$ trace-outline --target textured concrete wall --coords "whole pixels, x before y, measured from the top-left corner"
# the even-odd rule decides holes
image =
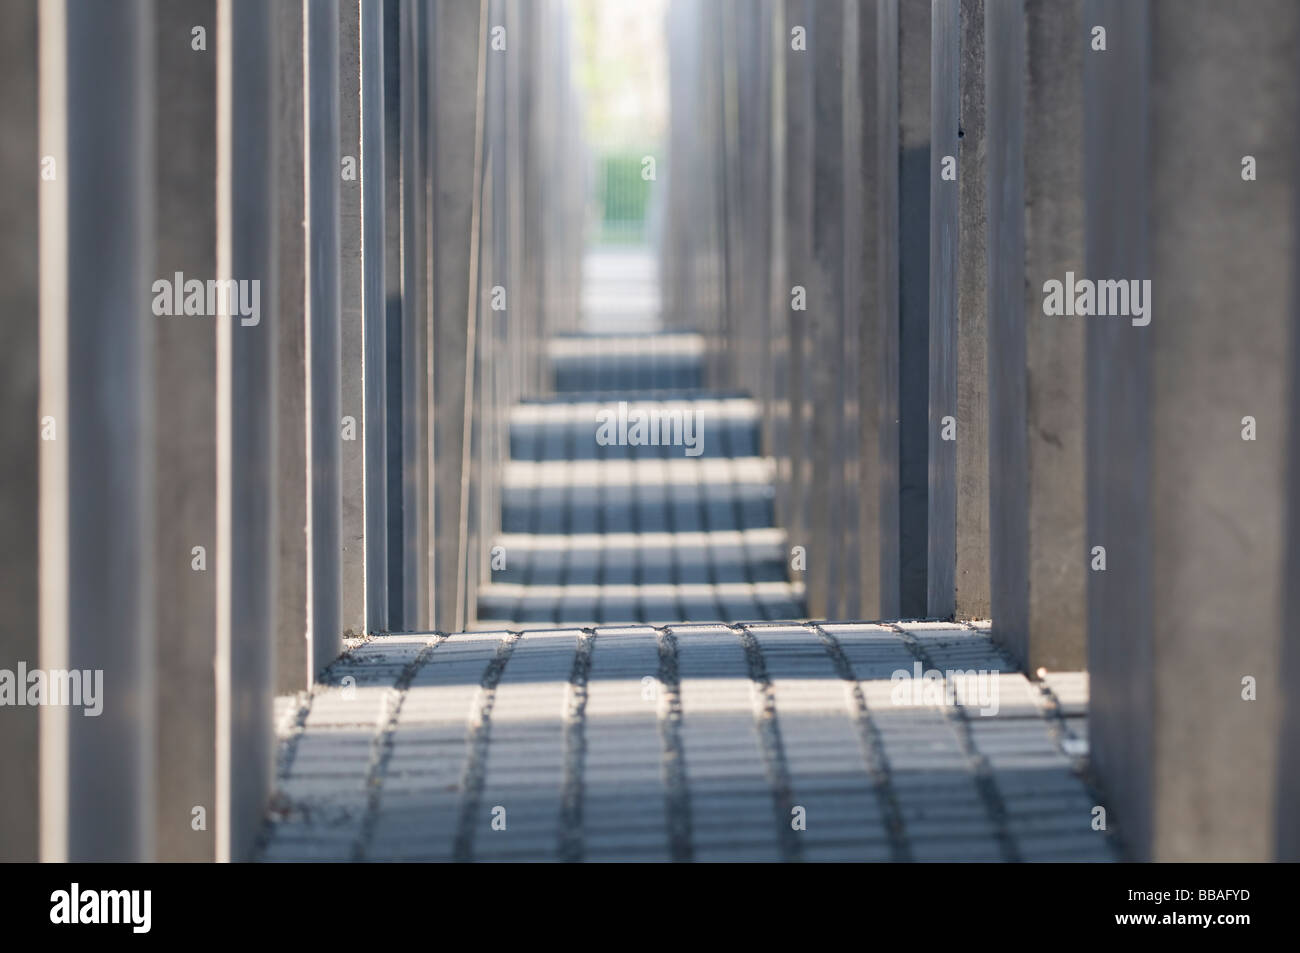
[[[881,597],[881,487],[882,379],[879,373],[882,332],[879,299],[879,178],[881,171],[877,147],[879,102],[878,69],[877,3],[848,3],[844,86],[845,184],[844,201],[846,330],[857,335],[856,348],[846,336],[847,365],[857,367],[857,431],[847,430],[846,440],[857,443],[857,457],[848,462],[854,469],[845,484],[858,490],[848,494],[851,507],[856,507],[857,549],[857,573],[846,571],[850,594],[845,606],[846,618],[882,618]],[[846,414],[846,424],[853,424],[854,415]]]
[[[384,126],[384,268],[385,314],[384,358],[386,534],[388,623],[391,630],[400,630],[406,626],[404,614],[404,553],[402,437],[403,416],[401,364],[402,356],[402,207],[401,87],[403,83],[401,68],[401,0],[383,0],[382,10]]]
[[[387,169],[384,82],[385,71],[382,0],[361,0],[359,54],[361,115],[360,138],[363,362],[365,431],[364,440],[365,626],[369,634],[389,630],[388,600],[387,385],[386,295]]]
[[[194,830],[192,811],[197,807],[214,820],[216,789],[216,704],[212,662],[216,652],[217,358],[217,316],[183,315],[155,317],[154,356],[156,380],[155,415],[156,424],[155,545],[158,705],[157,858],[169,861],[211,861],[214,857],[214,822]],[[156,199],[157,241],[151,278],[206,281],[217,276],[217,105],[216,0],[185,0],[158,5],[152,26],[159,87],[168,91],[158,98],[155,116],[156,154],[151,158]],[[195,50],[194,27],[203,28],[204,49]]]
[[[276,460],[282,441],[276,348],[282,339],[275,324],[285,317],[264,311],[261,322],[249,325],[229,319],[218,327],[218,615],[216,669],[217,719],[217,860],[247,860],[262,825],[271,788],[274,746],[272,703],[277,646],[280,523],[276,513],[284,482]],[[218,263],[219,275],[261,282],[263,305],[277,301],[276,253],[283,244],[277,237],[276,150],[284,133],[277,106],[283,102],[274,65],[279,25],[271,8],[257,0],[232,0],[219,23],[219,109],[218,144],[219,156]]]
[[[131,2],[75,2],[41,9],[41,94],[66,108],[49,107],[40,150],[57,161],[57,177],[42,192],[41,319],[41,411],[57,423],[57,437],[42,446],[40,523],[41,625],[40,668],[102,672],[102,713],[90,718],[73,708],[46,706],[41,712],[42,859],[84,861],[149,859],[153,854],[155,742],[153,588],[153,320],[149,293],[153,260],[152,176],[154,83],[150,4]]]
[[[278,386],[279,559],[281,567],[277,597],[277,690],[282,693],[304,689],[341,650],[340,597],[340,456],[342,440],[340,404],[339,217],[338,8],[333,0],[314,1],[302,7],[290,4],[275,7],[277,48],[278,300],[277,326]]]
[[[783,63],[783,148],[784,152],[782,249],[785,280],[782,292],[786,343],[785,368],[789,414],[782,455],[789,460],[789,495],[782,523],[793,546],[802,546],[810,558],[807,582],[824,574],[827,554],[819,550],[820,539],[812,522],[812,434],[811,375],[816,374],[812,345],[816,303],[808,301],[810,286],[814,284],[812,257],[812,196],[816,121],[814,95],[817,55],[813,46],[815,5],[811,0],[785,0],[781,52]],[[795,310],[794,288],[803,288],[804,310]],[[809,596],[824,606],[824,591],[814,592],[810,585]],[[802,43],[795,47],[795,31],[802,32]]]
[[[400,5],[399,20],[400,123],[401,151],[401,324],[400,343],[401,365],[401,455],[402,557],[399,565],[389,569],[401,572],[403,626],[411,630],[426,627],[421,598],[427,598],[425,574],[423,469],[425,460],[422,448],[425,387],[423,343],[428,312],[425,283],[427,243],[424,168],[425,147],[420,133],[425,92],[420,80],[421,53],[425,43],[415,0],[407,0]]]
[[[817,3],[811,12],[809,56],[812,66],[812,159],[809,201],[810,257],[806,280],[810,311],[798,314],[809,336],[806,390],[809,396],[809,492],[810,508],[808,610],[812,616],[844,617],[841,582],[845,569],[845,550],[854,544],[844,517],[844,421],[843,416],[845,304],[844,299],[844,222],[842,208],[845,177],[843,124],[844,14],[843,3]]]
[[[26,0],[7,6],[0,38],[0,81],[7,93],[0,101],[0,127],[7,131],[0,141],[0,220],[7,224],[0,234],[0,333],[0,477],[0,537],[8,541],[0,555],[0,604],[5,608],[0,624],[0,669],[16,671],[20,661],[36,668],[39,659],[38,548],[39,455],[40,447],[38,264],[38,198],[46,183],[39,178],[37,0]],[[39,847],[38,708],[7,706],[0,711],[0,799],[0,862],[36,861]]]
[[[276,90],[276,199],[277,271],[275,320],[277,367],[278,566],[276,640],[276,692],[282,694],[304,689],[309,680],[308,612],[310,565],[308,552],[309,488],[307,381],[308,363],[306,313],[307,254],[304,119],[305,102],[303,9],[298,3],[274,6]]]
[[[152,723],[152,526],[147,505],[152,480],[152,348],[146,277],[152,265],[152,209],[147,184],[152,147],[152,52],[145,4],[71,5],[42,12],[43,80],[53,103],[66,93],[66,113],[49,108],[52,129],[42,131],[42,152],[54,157],[59,172],[42,197],[43,233],[54,240],[42,256],[42,409],[54,419],[59,435],[43,446],[41,521],[42,594],[41,667],[102,670],[105,688],[104,711],[98,718],[76,717],[65,708],[42,711],[42,786],[54,792],[42,817],[42,855],[52,859],[138,859],[152,854]]]
[[[995,636],[1030,670],[1083,668],[1085,661],[1085,592],[1088,560],[1084,537],[1084,320],[1045,316],[1042,309],[1044,281],[1084,272],[1083,147],[1083,4],[1016,0],[989,0],[986,12],[988,47],[989,239],[989,332],[988,351],[991,599]]]
[[[929,419],[928,615],[941,618],[987,618],[989,614],[988,551],[988,449],[986,275],[987,259],[984,0],[943,0],[933,5],[931,109]]]
[[[366,450],[369,430],[365,386],[365,338],[362,246],[363,210],[361,102],[361,7],[359,0],[340,0],[338,34],[339,56],[338,76],[339,144],[339,271],[340,361],[339,391],[340,429],[339,474],[341,502],[340,521],[340,620],[343,636],[355,636],[366,632],[367,551],[366,536]],[[351,173],[343,164],[352,160]]]
[[[484,55],[486,14],[481,2],[440,2],[434,7],[433,118],[437,135],[433,165],[434,225],[434,287],[436,296],[433,309],[436,511],[434,525],[438,569],[434,617],[437,627],[452,629],[462,622],[466,608],[461,563],[462,521],[470,519],[462,505],[462,481],[465,453],[466,368],[473,362],[467,332],[477,303],[477,263],[472,257],[476,225],[475,210],[480,57]]]
[[[311,0],[306,6],[306,131],[308,264],[307,286],[308,375],[307,380],[309,495],[308,549],[311,567],[309,581],[309,682],[338,655],[342,647],[340,619],[340,335],[339,213],[340,167],[339,157],[338,0]]]
[[[924,617],[927,610],[928,394],[930,119],[930,4],[921,0],[885,0],[878,8],[878,153],[880,162],[879,289],[883,325],[878,373],[885,392],[881,404],[880,480],[881,614],[887,618]]]
[[[1163,860],[1252,860],[1273,857],[1278,743],[1278,670],[1285,596],[1294,583],[1285,574],[1283,531],[1287,513],[1287,412],[1296,374],[1292,347],[1295,274],[1297,62],[1300,10],[1288,2],[1257,3],[1248,19],[1232,6],[1209,2],[1092,2],[1085,7],[1085,22],[1107,27],[1108,50],[1085,54],[1087,269],[1091,277],[1151,279],[1150,324],[1137,327],[1124,318],[1088,317],[1088,544],[1106,546],[1106,570],[1089,578],[1089,660],[1092,679],[1092,758],[1118,823],[1135,857]],[[1257,157],[1258,179],[1242,180],[1242,156]],[[1243,440],[1244,415],[1258,422],[1255,440]],[[1256,679],[1256,700],[1243,699],[1245,677]],[[1193,135],[1212,121],[1214,136]]]
[[[793,463],[791,452],[792,406],[790,392],[790,313],[791,301],[784,206],[787,174],[786,134],[787,58],[791,38],[787,28],[785,0],[772,0],[772,22],[767,39],[771,74],[767,117],[771,130],[768,150],[769,180],[767,201],[771,231],[768,257],[764,260],[770,271],[766,329],[769,338],[767,371],[771,380],[767,398],[764,452],[774,458],[776,474],[774,503],[777,523],[788,530],[795,515],[795,500],[793,494]]]
[[[1300,817],[1293,806],[1300,802],[1300,689],[1300,633],[1293,625],[1283,629],[1279,677],[1284,693],[1281,730],[1277,742],[1279,768],[1275,799],[1275,821],[1277,828],[1275,860],[1291,862],[1300,861]],[[1300,293],[1294,293],[1292,308],[1291,384],[1289,418],[1290,423],[1288,509],[1286,579],[1293,580],[1300,578],[1300,373],[1295,372],[1300,368]],[[1289,585],[1284,610],[1285,619],[1293,619],[1300,615],[1300,586]],[[1292,275],[1300,274],[1300,240],[1292,240]],[[1300,222],[1300,196],[1297,197],[1294,213]]]

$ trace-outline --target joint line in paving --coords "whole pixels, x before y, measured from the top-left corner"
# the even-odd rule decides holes
[[[944,703],[941,710],[952,728],[969,766],[981,801],[994,829],[1004,862],[1017,862],[1021,860],[1019,850],[1009,829],[1007,811],[996,782],[991,764],[986,756],[978,750],[968,717],[961,702],[956,686],[944,671],[945,694],[952,692],[953,704]],[[926,648],[914,635],[895,623],[886,623],[898,635],[912,654],[928,670],[940,671]]]
[[[775,696],[760,645],[748,627],[742,625],[730,627],[739,637],[743,647],[754,701],[754,722],[771,791],[779,842],[783,861],[802,861],[802,846],[791,822],[795,805],[792,782],[778,723]]]
[[[657,631],[657,645],[659,656],[658,678],[661,686],[661,695],[658,710],[658,719],[663,754],[662,769],[665,789],[666,815],[671,860],[678,862],[687,862],[693,860],[693,845],[692,822],[684,752],[681,737],[682,710],[677,645],[676,637],[668,626]]]
[[[813,623],[812,627],[830,656],[837,674],[846,682],[852,706],[852,716],[858,731],[863,760],[882,814],[891,849],[892,861],[907,862],[913,860],[906,834],[906,829],[897,794],[893,786],[889,763],[882,737],[850,661],[838,640],[819,625]]]
[[[473,842],[479,808],[485,783],[491,713],[500,679],[514,648],[521,636],[520,632],[507,632],[498,645],[493,657],[487,664],[472,706],[467,728],[465,762],[459,787],[462,793],[461,804],[453,847],[453,859],[459,862],[467,862],[473,859]]]
[[[1045,679],[1030,676],[1025,674],[1039,694],[1038,710],[1045,722],[1048,733],[1058,750],[1070,760],[1072,772],[1079,781],[1087,795],[1094,805],[1105,806],[1099,786],[1095,783],[1087,756],[1073,753],[1067,748],[1066,741],[1076,738],[1062,712],[1059,698]],[[1115,855],[1122,856],[1124,852],[1122,837],[1114,825],[1108,823],[1107,828],[1102,832]],[[968,623],[962,623],[966,628],[984,634]],[[995,644],[995,648],[1006,657],[1001,648]]]
[[[594,631],[590,628],[581,630],[566,692],[566,719],[564,725],[564,765],[558,833],[558,855],[562,861],[572,862],[582,861],[584,854],[583,816],[585,755],[586,751],[585,721],[588,692],[588,680],[596,637]]]
[[[414,678],[425,665],[437,647],[448,639],[444,633],[434,633],[413,659],[404,667],[385,695],[385,716],[379,720],[377,731],[372,738],[370,756],[365,783],[368,796],[364,815],[352,849],[352,860],[364,861],[378,819],[382,796],[382,787],[393,751],[398,721],[404,703]]]
[[[270,807],[254,846],[253,857],[258,859],[269,844],[274,826],[274,818],[277,812],[288,812],[292,806],[283,790],[292,773],[300,740],[305,733],[307,720],[315,697],[331,679],[336,669],[350,664],[357,649],[373,640],[374,636],[368,634],[343,652],[308,689],[296,692],[296,704],[277,729],[277,735],[281,737],[277,749],[275,776],[275,787],[270,800]]]

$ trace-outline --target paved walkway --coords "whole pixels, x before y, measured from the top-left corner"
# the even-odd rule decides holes
[[[510,417],[510,460],[502,477],[501,534],[491,544],[499,557],[478,597],[478,628],[499,629],[542,626],[799,619],[805,615],[802,581],[790,578],[786,535],[774,525],[774,461],[761,455],[760,407],[745,394],[706,390],[704,336],[660,327],[654,258],[632,251],[591,253],[584,269],[583,330],[554,338],[547,349],[554,395],[515,406]]]
[[[356,645],[311,694],[280,700],[279,782],[262,852],[264,860],[597,861],[1114,860],[1108,836],[1091,829],[1096,800],[1076,773],[1085,754],[1086,676],[1066,674],[1032,684],[1001,656],[983,628],[945,623],[823,624],[688,625],[381,637]],[[929,670],[992,673],[983,681],[950,676],[948,698],[939,683],[890,678],[911,673]]]

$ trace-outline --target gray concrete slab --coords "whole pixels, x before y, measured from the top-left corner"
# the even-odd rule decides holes
[[[285,322],[282,311],[254,323],[230,318],[218,325],[218,483],[217,564],[218,617],[216,658],[217,744],[216,860],[246,860],[253,848],[270,795],[274,756],[272,699],[276,692],[279,562],[282,472],[278,466],[281,432],[278,347]],[[284,26],[265,5],[249,0],[232,1],[218,22],[218,95],[222,120],[218,126],[219,167],[229,179],[218,183],[218,275],[259,283],[264,303],[279,302],[276,227],[277,158],[283,127],[277,107],[283,103],[275,64]]]
[[[11,542],[0,556],[0,603],[7,607],[0,629],[0,668],[15,672],[22,661],[35,668],[39,655],[39,540],[41,431],[40,359],[39,197],[45,182],[32,178],[40,174],[37,12],[35,0],[10,5],[0,46],[0,68],[7,94],[0,103],[0,126],[8,131],[0,143],[0,219],[9,225],[0,235],[0,309],[6,316],[0,334],[0,444],[6,448],[0,466],[0,535]],[[39,709],[6,707],[0,736],[0,757],[7,766],[0,779],[0,860],[29,862],[39,859]]]
[[[930,281],[929,400],[929,492],[927,593],[928,616],[938,618],[980,619],[989,617],[989,494],[987,328],[987,191],[985,115],[985,13],[983,0],[945,0],[934,5],[931,58]]]
[[[41,259],[41,413],[55,420],[59,436],[42,447],[40,521],[40,667],[100,672],[103,711],[95,718],[71,708],[48,706],[41,713],[41,771],[49,797],[40,819],[42,860],[147,861],[154,853],[156,735],[154,731],[154,528],[152,506],[154,453],[152,272],[154,259],[153,169],[154,49],[147,4],[77,2],[40,10],[41,83],[64,108],[50,111],[41,131],[42,152],[55,157],[57,177],[41,184],[42,235],[50,238]]]
[[[1295,299],[1297,44],[1300,10],[1288,3],[1260,4],[1248,20],[1223,4],[1090,2],[1085,20],[1108,28],[1105,54],[1085,53],[1087,268],[1089,277],[1150,281],[1145,314],[1087,317],[1088,546],[1105,546],[1107,569],[1090,573],[1088,657],[1093,704],[1089,719],[1092,764],[1112,795],[1115,820],[1138,858],[1162,860],[1265,860],[1277,852],[1276,806],[1280,716],[1278,671],[1287,594],[1295,588],[1285,560],[1289,462],[1284,425],[1297,375],[1289,323]],[[1243,155],[1255,155],[1260,173],[1253,181],[1244,176]],[[1210,122],[1216,134],[1193,138],[1190,129]]]
[[[363,205],[364,197],[361,88],[362,82],[362,5],[356,0],[340,0],[338,33],[339,59],[338,73],[339,169],[339,317],[340,331],[339,410],[340,416],[339,483],[341,503],[339,529],[339,584],[340,626],[343,637],[356,637],[367,632],[366,599],[368,585],[366,527],[367,498],[366,457],[369,435],[365,381],[365,350],[366,330],[364,316]],[[382,190],[381,177],[370,186]],[[377,5],[371,4],[373,17],[378,15]]]
[[[877,60],[879,192],[879,303],[883,325],[879,348],[881,395],[880,473],[881,617],[919,618],[926,616],[928,529],[929,202],[931,167],[930,82],[931,4],[922,0],[885,0],[877,9]]]
[[[1085,595],[1089,562],[1084,530],[1084,323],[1043,315],[1042,284],[1084,270],[1083,131],[1083,61],[1088,52],[1078,39],[1083,29],[1082,4],[999,2],[987,3],[989,170],[989,332],[988,343],[991,614],[998,620],[995,635],[1029,670],[1083,667],[1085,651]]]
[[[158,701],[157,859],[168,861],[211,861],[215,857],[216,763],[216,702],[212,663],[216,651],[217,605],[217,314],[156,316],[154,337],[156,456],[156,593]],[[159,97],[155,114],[157,151],[152,159],[157,217],[157,244],[151,279],[206,281],[217,277],[217,110],[216,3],[211,0],[188,0],[156,8],[153,36],[159,85],[169,93]],[[203,27],[207,41],[203,50],[193,49],[193,27]],[[211,821],[195,831],[193,813],[197,808]]]

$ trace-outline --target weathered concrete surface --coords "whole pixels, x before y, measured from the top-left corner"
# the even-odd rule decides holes
[[[1300,802],[1300,691],[1296,687],[1300,682],[1300,635],[1294,626],[1283,630],[1279,678],[1284,687],[1284,706],[1278,742],[1279,769],[1275,805],[1277,833],[1276,860],[1292,862],[1300,861],[1300,817],[1293,806]],[[1300,579],[1300,435],[1300,374],[1295,374],[1291,380],[1290,406],[1289,485],[1287,491],[1289,502],[1287,533],[1287,580]],[[1287,591],[1286,618],[1294,619],[1300,611],[1300,588],[1292,584]],[[1293,331],[1291,367],[1300,370],[1300,332]],[[1294,241],[1292,274],[1300,274],[1300,241]],[[1300,328],[1300,293],[1294,299],[1292,318],[1294,328]],[[1295,211],[1300,217],[1300,196]]]
[[[1042,290],[1045,281],[1084,272],[1083,145],[1083,0],[1068,3],[1015,0],[988,0],[986,12],[988,47],[989,240],[989,320],[988,328],[990,572],[994,635],[1028,670],[1081,668],[1085,661],[1085,617],[1088,547],[1084,545],[1084,352],[1085,320],[1044,316]]]
[[[803,288],[805,299],[813,282],[812,215],[813,168],[816,121],[814,95],[815,55],[809,47],[815,7],[811,0],[785,0],[780,55],[783,61],[783,136],[781,144],[784,157],[780,214],[783,219],[781,236],[785,286],[782,290],[785,349],[783,356],[788,414],[780,456],[788,462],[788,497],[781,518],[795,544],[810,552],[814,577],[824,573],[827,554],[819,551],[812,515],[812,424],[811,383],[813,374],[812,331],[813,310],[795,310],[794,288]],[[804,48],[795,48],[795,30],[803,30]],[[815,308],[815,302],[805,302],[804,308]]]
[[[877,9],[878,142],[880,168],[879,189],[879,303],[883,325],[877,372],[882,385],[880,463],[881,614],[888,618],[925,617],[927,596],[928,416],[929,308],[930,72],[931,10],[927,0],[884,0]]]
[[[216,860],[245,860],[250,854],[266,807],[272,773],[272,699],[276,690],[278,556],[282,524],[277,521],[277,503],[284,485],[276,457],[281,446],[277,351],[286,312],[265,313],[277,298],[277,220],[281,211],[276,204],[277,149],[284,134],[275,61],[283,24],[269,6],[254,0],[234,0],[222,9],[217,35],[219,116],[218,137],[218,275],[260,282],[264,314],[255,326],[231,319],[220,322],[218,342],[218,477],[217,568],[218,616],[216,660],[217,746]]]
[[[0,669],[16,671],[20,660],[35,668],[39,658],[39,473],[41,416],[38,374],[40,355],[39,329],[38,200],[42,187],[38,141],[38,53],[36,0],[9,4],[0,36],[0,82],[7,93],[0,101],[0,127],[7,131],[0,141],[0,220],[7,224],[0,234],[0,336],[0,445],[6,449],[0,460],[0,537],[8,542],[0,556],[0,604],[6,608],[0,624]],[[0,810],[0,862],[32,862],[39,858],[39,708],[6,706],[0,713]]]
[[[385,284],[387,264],[387,164],[385,128],[383,6],[378,0],[360,2],[361,200],[363,362],[365,427],[364,470],[365,591],[366,633],[384,632],[389,629],[388,556],[387,418],[387,309]]]
[[[153,322],[150,295],[154,232],[152,194],[154,59],[147,5],[127,2],[76,2],[40,10],[41,85],[51,98],[41,129],[41,152],[56,158],[57,178],[42,184],[41,209],[41,413],[55,418],[57,437],[42,446],[40,517],[40,668],[101,671],[101,714],[86,718],[76,708],[47,706],[41,710],[41,859],[81,861],[143,861],[153,857],[155,797],[153,444]]]
[[[308,681],[331,662],[342,648],[340,618],[340,459],[341,437],[340,392],[340,316],[339,227],[340,164],[339,159],[338,0],[314,0],[305,7],[306,87],[307,240],[308,244],[307,293],[308,371],[307,381],[308,463],[309,644]]]
[[[1089,665],[1093,686],[1092,747],[1099,778],[1112,790],[1114,818],[1137,857],[1161,860],[1264,860],[1276,853],[1277,789],[1281,634],[1291,626],[1282,613],[1294,581],[1286,575],[1284,532],[1288,508],[1287,412],[1296,377],[1292,345],[1295,292],[1297,63],[1300,10],[1288,2],[1257,3],[1245,19],[1235,7],[1211,2],[1089,2],[1084,21],[1107,27],[1108,51],[1085,54],[1087,265],[1090,277],[1151,279],[1153,300],[1146,327],[1122,318],[1088,317],[1088,545],[1106,547],[1106,570],[1089,578]],[[1258,179],[1243,181],[1243,155],[1257,157]],[[1243,439],[1246,415],[1256,420],[1256,439]],[[1246,676],[1255,679],[1255,701],[1244,700]]]
[[[404,565],[403,481],[402,326],[402,200],[401,88],[404,82],[401,69],[400,0],[384,0],[382,10],[383,67],[384,187],[384,268],[385,310],[384,359],[386,535],[388,621],[391,630],[404,628]]]
[[[845,571],[845,549],[856,545],[844,522],[844,378],[844,328],[846,324],[843,197],[845,178],[843,124],[844,12],[842,4],[814,4],[809,51],[804,55],[812,65],[812,161],[809,203],[810,259],[807,279],[810,311],[795,316],[808,325],[811,360],[807,369],[811,405],[809,473],[820,475],[816,491],[809,485],[810,508],[808,610],[814,617],[844,618],[842,581]]]
[[[468,3],[443,1],[434,7],[433,122],[438,136],[433,164],[434,228],[432,241],[436,252],[433,261],[434,409],[435,511],[432,523],[437,549],[433,620],[438,627],[457,628],[458,591],[463,591],[460,545],[462,534],[462,478],[465,461],[464,431],[467,367],[473,360],[468,332],[478,306],[476,260],[476,191],[481,98],[480,81],[481,57],[486,55],[486,11],[483,0]]]
[[[154,317],[155,418],[156,422],[155,547],[158,700],[157,859],[165,861],[213,861],[216,794],[216,703],[212,661],[216,653],[217,365],[217,316],[210,314]],[[157,215],[157,249],[150,279],[207,281],[217,276],[217,69],[215,0],[183,0],[156,6],[153,33],[159,87],[168,93],[158,98],[154,120],[157,149],[151,160]],[[195,831],[192,812],[197,806],[211,822]],[[194,50],[193,27],[205,30],[205,49]]]
[[[425,568],[427,564],[424,483],[424,432],[426,384],[424,345],[428,312],[425,257],[429,250],[426,229],[427,213],[424,156],[426,149],[421,133],[422,114],[426,101],[426,88],[421,82],[421,61],[428,39],[421,30],[421,17],[414,0],[403,0],[399,13],[399,65],[401,194],[401,332],[394,343],[400,347],[401,429],[401,562],[389,569],[400,572],[403,627],[413,629],[426,627],[424,609],[429,597]]]
[[[857,431],[848,430],[848,439],[857,441],[856,493],[847,493],[856,509],[857,573],[846,567],[846,584],[857,592],[847,600],[844,612],[858,618],[881,618],[881,567],[882,471],[879,451],[882,429],[882,380],[876,371],[882,338],[882,314],[879,304],[879,194],[877,186],[881,172],[877,146],[879,102],[878,79],[877,4],[850,4],[846,13],[846,51],[844,84],[845,166],[844,218],[845,222],[845,302],[851,316],[845,327],[857,330],[857,349],[846,339],[847,364],[858,366]],[[845,422],[851,424],[855,416],[848,414]]]
[[[943,0],[934,4],[931,61],[931,96],[929,422],[928,615],[937,618],[989,618],[989,498],[987,329],[987,248],[985,98],[985,0]],[[952,161],[951,178],[945,178],[945,162]]]
[[[361,2],[360,64],[361,124],[361,315],[364,353],[365,425],[365,632],[386,632],[389,627],[389,491],[387,481],[387,309],[384,284],[387,270],[387,159],[383,89],[383,5],[377,0]]]
[[[276,8],[279,74],[278,85],[278,266],[280,319],[278,323],[279,543],[280,576],[278,598],[276,681],[281,691],[301,690],[341,649],[339,524],[341,504],[339,464],[343,434],[339,398],[340,348],[339,297],[339,190],[340,184],[337,45],[338,3],[327,0],[300,8],[290,5]]]
[[[1074,728],[1057,713],[1087,697],[1078,680],[1058,683],[1070,696],[1061,699],[1017,674],[984,631],[940,622],[886,626],[836,623],[816,627],[797,624],[638,626],[540,631],[388,636],[361,644],[341,659],[307,699],[285,699],[277,802],[262,860],[728,861],[765,860],[1114,860],[1109,835],[1090,829],[1095,800],[1076,775]],[[890,681],[895,672],[909,673],[922,669],[985,671],[985,692],[928,701]]]
[[[310,560],[308,547],[309,497],[308,415],[307,400],[308,346],[305,303],[307,292],[307,255],[304,114],[305,107],[303,14],[301,5],[291,3],[274,6],[276,85],[276,189],[277,281],[276,285],[277,421],[277,489],[278,555],[275,681],[279,694],[300,690],[310,684],[308,631]]]
[[[339,145],[339,294],[340,350],[339,398],[340,423],[339,480],[341,503],[339,530],[340,625],[343,637],[356,637],[366,633],[367,560],[366,525],[367,498],[366,455],[370,432],[366,392],[363,256],[363,203],[361,70],[362,14],[360,0],[340,0],[338,33],[339,59],[338,75]],[[382,189],[382,174],[369,184]]]

